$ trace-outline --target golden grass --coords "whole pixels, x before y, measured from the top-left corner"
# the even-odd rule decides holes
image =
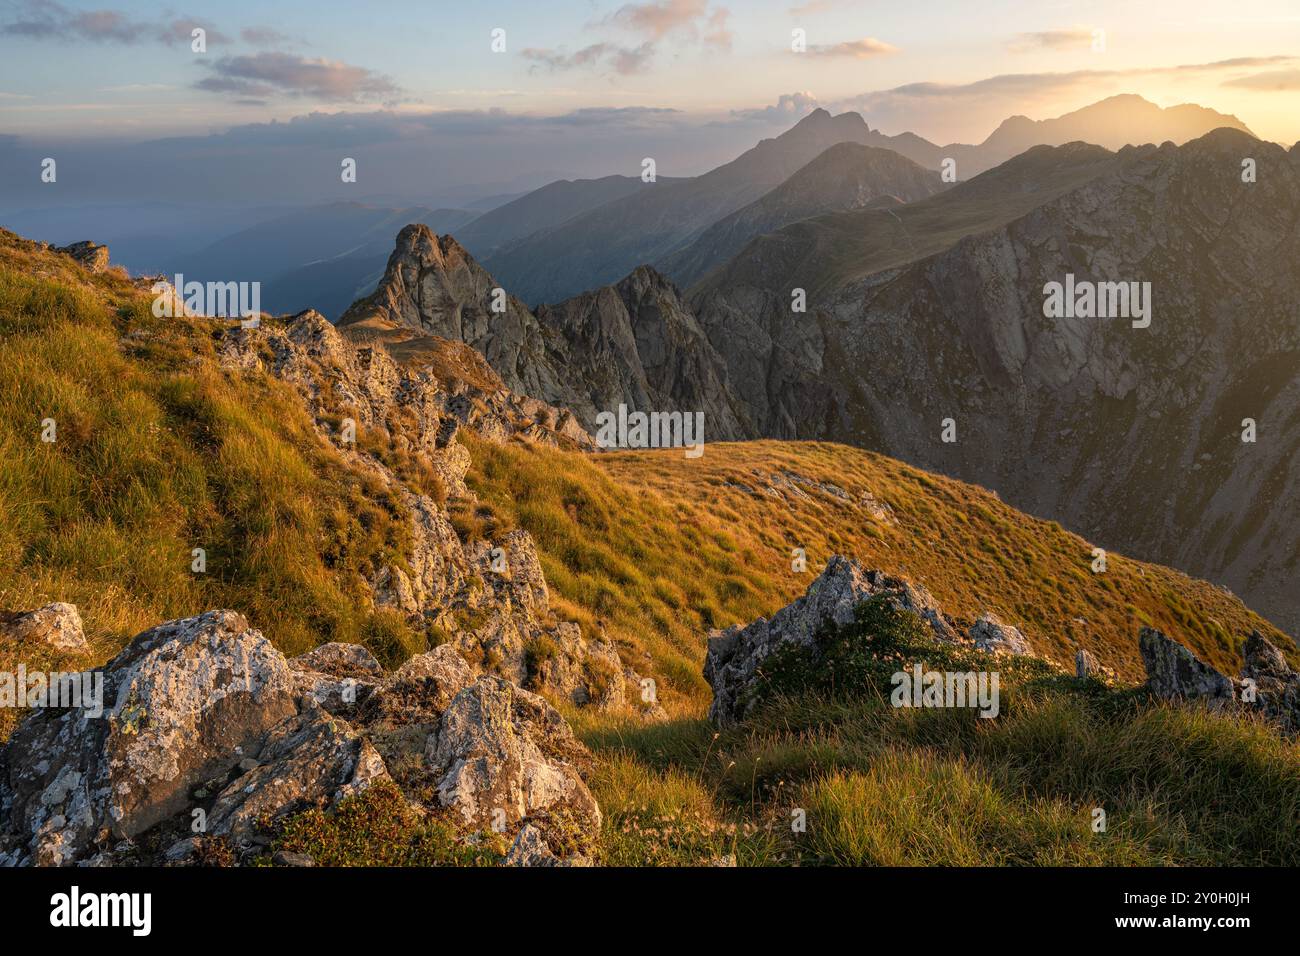
[[[1225,591],[1175,571],[1110,553],[1106,573],[1092,573],[1092,544],[1056,524],[1019,513],[986,489],[928,473],[873,453],[825,442],[712,443],[699,460],[671,451],[621,452],[591,456],[522,444],[472,443],[471,486],[490,507],[495,527],[523,526],[535,536],[559,613],[618,640],[633,663],[647,653],[670,691],[692,702],[678,713],[698,715],[709,694],[700,674],[706,631],[769,615],[801,594],[833,553],[841,553],[925,585],[948,613],[968,621],[990,612],[1021,628],[1039,654],[1072,668],[1075,650],[1083,646],[1129,681],[1142,679],[1136,634],[1144,623],[1158,627],[1214,665],[1236,674],[1241,641],[1255,627],[1284,648],[1295,644]],[[863,503],[864,494],[889,508],[886,520],[877,520]],[[806,551],[807,571],[792,571],[793,549]],[[837,486],[843,494],[820,489],[816,484]]]

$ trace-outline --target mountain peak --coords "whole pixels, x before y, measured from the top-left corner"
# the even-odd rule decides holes
[[[860,113],[851,110],[834,116],[827,109],[819,107],[806,115],[783,135],[790,135],[802,130],[805,133],[826,130],[854,130],[864,132],[869,131],[869,127]]]

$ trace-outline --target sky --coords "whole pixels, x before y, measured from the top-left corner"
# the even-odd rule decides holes
[[[79,181],[99,195],[151,191],[161,197],[198,188],[175,168],[131,178],[151,154],[173,164],[229,161],[232,177],[206,173],[213,197],[270,198],[334,173],[341,150],[357,154],[365,195],[406,194],[423,179],[434,193],[465,185],[510,192],[555,178],[639,172],[642,156],[655,156],[662,175],[695,175],[784,130],[812,108],[855,109],[884,133],[914,132],[937,143],[982,141],[1007,115],[1046,119],[1120,92],[1138,93],[1164,107],[1188,101],[1238,116],[1259,136],[1289,145],[1300,139],[1300,5],[1297,0],[1093,2],[928,0],[924,3],[835,0],[707,0],[464,2],[265,2],[181,3],[0,0],[0,199],[15,193],[4,181],[26,174],[33,158],[59,154],[87,172]],[[265,177],[262,195],[251,162],[285,174]],[[205,30],[205,49],[192,48],[195,28]],[[794,50],[794,31],[802,31],[803,49]]]

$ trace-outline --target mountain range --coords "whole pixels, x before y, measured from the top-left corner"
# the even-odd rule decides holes
[[[353,307],[339,325],[353,337],[389,339],[400,354],[421,354],[421,336],[449,337],[480,350],[510,387],[572,410],[589,429],[597,412],[617,407],[705,411],[711,438],[821,439],[851,443],[990,487],[1029,512],[1062,521],[1114,549],[1164,562],[1229,586],[1288,630],[1298,626],[1296,477],[1288,466],[1300,449],[1295,224],[1300,206],[1297,154],[1226,126],[1185,143],[1107,148],[1082,142],[1035,147],[951,189],[914,162],[849,139],[831,146],[764,195],[715,218],[665,264],[696,281],[687,294],[653,268],[641,264],[605,284],[535,310],[510,294],[503,317],[490,311],[491,290],[514,287],[447,237],[404,235],[376,294]],[[1154,308],[1150,328],[1136,329],[1124,317],[1048,318],[1043,289],[1069,276],[1096,282],[1149,283]],[[859,137],[866,124],[814,115],[718,174],[790,165],[796,132]],[[640,190],[571,220],[551,235],[563,267],[562,238],[590,226],[594,244],[623,214],[661,194]],[[666,187],[659,213],[685,202],[685,183]],[[633,246],[654,231],[621,230]],[[1242,441],[1248,418],[1259,431],[1257,441]],[[1243,161],[1255,162],[1256,179],[1243,178]],[[603,271],[632,251],[612,251]],[[796,290],[803,290],[804,312],[791,307]],[[940,437],[950,419],[957,440]]]

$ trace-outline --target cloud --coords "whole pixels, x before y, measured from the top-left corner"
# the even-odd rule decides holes
[[[194,83],[195,87],[209,92],[234,93],[245,98],[263,99],[275,95],[300,96],[328,102],[361,102],[390,97],[401,91],[388,78],[365,68],[338,61],[311,59],[284,52],[263,52],[258,54],[224,57],[205,65],[215,74]]]
[[[719,51],[730,52],[733,44],[734,34],[727,26],[727,22],[730,16],[730,11],[725,8],[718,8],[711,13],[706,24],[706,32],[703,37],[703,42],[705,46]]]
[[[1195,64],[1108,70],[1083,70],[1060,72],[1001,74],[962,84],[919,82],[865,94],[842,102],[859,108],[881,98],[901,98],[915,100],[943,100],[991,97],[1023,97],[1056,93],[1093,84],[1098,80],[1133,78],[1158,75],[1209,74],[1224,71],[1300,62],[1300,57],[1284,55],[1280,56],[1238,58]],[[1295,71],[1278,71],[1274,74],[1284,77],[1297,75]],[[1255,84],[1238,80],[1223,84],[1250,86]]]
[[[533,63],[529,72],[545,69],[550,72],[561,72],[583,68],[598,70],[611,70],[623,76],[643,72],[648,69],[654,53],[654,44],[648,41],[635,48],[629,48],[606,42],[594,43],[569,55],[561,50],[530,48],[522,50],[520,55]]]
[[[1078,27],[1069,29],[1061,29],[1038,32],[1019,33],[1007,46],[1014,52],[1028,52],[1040,50],[1059,50],[1088,47],[1092,44],[1092,30],[1085,28]]]
[[[251,46],[264,47],[283,47],[293,44],[293,39],[289,35],[268,27],[252,27],[241,30],[240,36],[243,41]]]
[[[1300,91],[1300,68],[1289,70],[1276,70],[1253,74],[1224,81],[1223,86],[1262,92],[1283,92]]]
[[[821,57],[844,57],[861,59],[898,52],[898,48],[888,43],[872,37],[867,37],[859,40],[847,41],[830,45],[815,45],[808,48],[808,53]]]
[[[146,42],[172,43],[179,42],[190,43],[194,27],[202,27],[207,33],[207,42],[214,45],[229,42],[229,38],[206,21],[193,17],[175,17],[163,23],[134,19],[125,13],[110,9],[87,11],[74,11],[53,0],[26,0],[16,18],[0,25],[0,34],[38,40],[83,41],[129,45]]]
[[[658,0],[658,2],[634,3],[625,4],[608,17],[605,22],[619,26],[658,41],[673,32],[682,31],[695,32],[695,21],[704,16],[708,0]]]
[[[820,103],[812,92],[803,91],[780,95],[776,104],[756,109],[733,110],[731,115],[741,120],[777,123],[799,118],[818,108]]]

